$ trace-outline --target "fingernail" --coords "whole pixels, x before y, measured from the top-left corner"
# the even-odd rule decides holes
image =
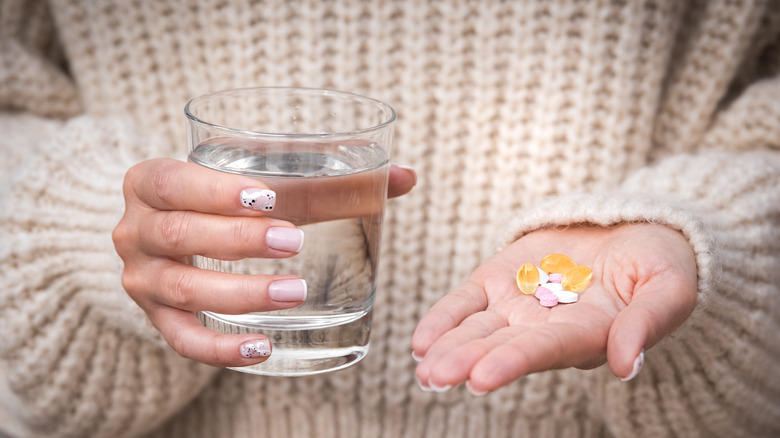
[[[641,369],[644,363],[644,349],[642,349],[639,354],[636,358],[633,364],[633,368],[631,373],[627,377],[621,378],[621,382],[626,382],[631,380],[637,376]]]
[[[256,210],[267,211],[273,210],[274,206],[275,206],[276,196],[274,191],[267,189],[262,189],[250,188],[242,190],[240,194],[241,202],[244,207]]]
[[[445,392],[452,388],[452,385],[438,386],[429,381],[429,386],[434,392],[441,393]]]
[[[271,353],[270,343],[266,340],[253,340],[244,343],[240,345],[240,353],[242,357],[247,358],[268,357]]]
[[[417,180],[417,174],[413,167],[412,167],[408,165],[400,164],[396,164],[397,167],[403,170],[412,175],[413,175],[414,179],[414,183],[416,184]]]
[[[412,352],[412,358],[417,362],[418,362],[422,361],[422,357],[418,356],[413,350]]]
[[[466,387],[469,393],[473,395],[474,396],[482,396],[486,394],[488,392],[484,391],[478,391],[474,390],[469,381],[466,382]]]
[[[423,392],[432,392],[433,390],[433,389],[425,385],[423,385],[422,381],[421,381],[418,379],[416,379],[419,387]]]
[[[293,279],[289,280],[280,280],[274,281],[269,285],[268,292],[269,296],[273,301],[286,302],[305,301],[307,294],[307,283],[302,279]]]
[[[302,230],[296,228],[280,227],[270,227],[266,233],[266,243],[270,248],[283,251],[299,252],[303,246],[304,234]]]

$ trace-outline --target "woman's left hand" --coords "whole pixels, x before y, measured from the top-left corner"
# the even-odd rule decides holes
[[[626,224],[608,228],[584,226],[539,230],[524,236],[494,256],[472,273],[468,280],[437,302],[420,322],[413,336],[412,343],[414,355],[421,359],[416,374],[423,388],[441,390],[465,382],[473,393],[483,393],[497,389],[525,375],[546,370],[572,367],[593,368],[607,361],[612,372],[619,377],[633,376],[641,364],[643,352],[679,327],[690,315],[696,303],[697,275],[695,259],[690,245],[680,233],[663,225],[645,224]],[[551,253],[561,253],[569,256],[579,265],[591,266],[593,273],[591,284],[581,293],[578,302],[549,308],[541,306],[537,297],[521,293],[516,284],[517,269],[526,262],[539,266],[542,258]]]

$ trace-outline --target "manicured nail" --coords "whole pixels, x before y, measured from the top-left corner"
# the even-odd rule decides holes
[[[466,387],[468,391],[468,392],[474,396],[481,396],[485,395],[488,391],[478,391],[474,390],[469,381],[466,382]]]
[[[268,290],[269,297],[274,301],[283,302],[287,302],[304,301],[307,296],[307,285],[304,279],[292,279],[288,280],[277,280],[270,283]]]
[[[423,385],[422,381],[421,381],[418,379],[416,379],[419,387],[423,392],[432,392],[433,390],[433,389],[425,385]]]
[[[240,353],[242,357],[247,358],[268,357],[271,353],[270,343],[266,340],[253,340],[244,343],[240,345]]]
[[[267,189],[262,189],[250,188],[242,190],[240,194],[241,202],[244,207],[256,210],[267,211],[273,210],[274,206],[275,206],[276,196],[274,191]]]
[[[429,386],[434,392],[441,393],[445,392],[452,388],[452,385],[438,386],[429,381]]]
[[[266,243],[270,248],[283,251],[299,252],[303,246],[304,234],[302,230],[296,228],[280,227],[270,227],[266,233]]]
[[[641,369],[644,363],[644,349],[642,349],[639,354],[636,358],[633,364],[633,368],[631,373],[627,377],[621,378],[621,381],[626,382],[631,380],[637,376]]]

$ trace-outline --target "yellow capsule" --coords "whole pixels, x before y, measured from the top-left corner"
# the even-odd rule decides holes
[[[568,270],[578,265],[568,256],[561,254],[549,254],[542,259],[540,265],[541,269],[548,273],[564,273]]]
[[[539,280],[539,272],[536,266],[530,263],[526,263],[520,267],[517,273],[516,281],[519,289],[525,294],[530,295],[535,293]]]
[[[592,271],[590,267],[586,266],[576,266],[563,273],[562,286],[564,290],[578,293],[585,289],[589,285],[592,278]]]

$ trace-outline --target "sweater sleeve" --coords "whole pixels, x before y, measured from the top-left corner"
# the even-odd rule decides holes
[[[16,167],[0,198],[0,368],[0,421],[0,431],[15,436],[136,436],[164,421],[198,393],[216,370],[185,360],[168,347],[140,309],[124,292],[120,278],[122,264],[113,247],[111,233],[123,212],[122,183],[125,170],[139,160],[167,149],[164,139],[142,136],[132,123],[123,119],[80,116],[61,125]],[[11,135],[14,145],[0,139],[0,147],[33,150],[34,146],[23,141],[24,135]],[[15,129],[21,133],[38,125],[19,123]]]
[[[613,436],[777,436],[780,432],[780,339],[775,335],[780,327],[780,153],[780,78],[757,83],[718,116],[701,141],[699,152],[669,157],[638,171],[611,192],[581,193],[550,200],[520,214],[505,231],[504,245],[537,228],[579,223],[607,226],[630,222],[658,223],[678,230],[689,240],[698,264],[698,302],[691,317],[672,335],[647,352],[645,366],[637,378],[627,384],[619,381],[604,367],[587,374],[586,383]]]

